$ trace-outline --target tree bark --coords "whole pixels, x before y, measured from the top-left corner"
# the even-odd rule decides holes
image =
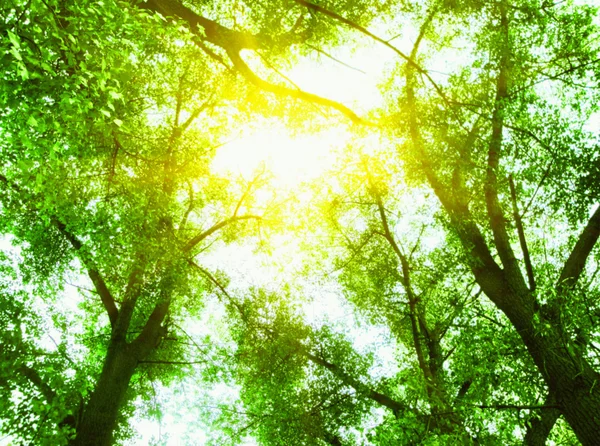
[[[125,295],[129,297],[123,304],[113,331],[101,374],[97,384],[84,410],[82,420],[77,429],[76,438],[71,442],[71,446],[109,446],[113,444],[113,435],[118,423],[118,417],[127,397],[127,391],[131,379],[139,363],[150,355],[157,347],[161,337],[165,335],[167,329],[163,324],[171,303],[171,289],[168,275],[161,283],[163,296],[155,305],[140,334],[134,341],[127,342],[126,338],[133,309],[137,300],[140,269],[136,266],[130,276]]]
[[[541,409],[540,418],[532,420],[527,430],[524,440],[524,446],[545,446],[549,435],[556,422],[560,416],[560,411],[556,408],[549,407],[547,408]],[[546,399],[545,404],[552,407],[556,402],[553,395],[550,393]]]
[[[136,356],[132,354],[131,347],[124,342],[111,341],[99,380],[84,411],[81,423],[78,427],[75,439],[71,442],[72,446],[109,446],[113,444],[113,433],[117,426],[118,415],[126,399],[126,394],[131,378],[134,373],[138,363]]]
[[[539,313],[535,314],[530,304],[532,295],[522,295],[514,291],[503,277],[503,270],[499,275],[473,268],[477,280],[487,296],[505,313],[520,336],[551,392],[555,395],[557,404],[562,414],[584,446],[598,444],[600,429],[600,376],[585,359],[583,351],[570,339],[560,331],[560,327]],[[537,316],[541,322],[534,322]]]
[[[565,419],[569,424],[583,445],[598,445],[600,437],[600,376],[592,368],[580,352],[575,349],[572,341],[565,341],[555,334],[552,336],[546,336],[539,339],[527,340],[522,336],[532,356],[550,389],[556,396],[558,405]]]

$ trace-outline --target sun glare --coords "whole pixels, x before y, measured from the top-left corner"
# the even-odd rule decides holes
[[[249,180],[263,165],[273,175],[276,185],[281,188],[292,188],[325,172],[334,161],[334,152],[345,145],[351,136],[346,128],[346,118],[340,115],[340,126],[310,134],[296,134],[282,125],[254,123],[230,137],[231,141],[218,149],[213,165],[214,171],[224,174],[240,174]],[[285,77],[292,80],[297,86],[305,91],[338,101],[350,107],[360,114],[382,104],[382,96],[378,89],[386,58],[382,56],[380,47],[365,47],[354,51],[348,48],[340,48],[330,53],[316,53],[317,56],[303,58],[285,73]]]
[[[291,189],[302,183],[318,176],[327,170],[332,164],[334,160],[334,151],[345,143],[349,137],[349,133],[342,128],[333,128],[319,133],[293,136],[290,131],[280,127],[246,128],[232,141],[219,148],[213,162],[213,170],[222,174],[238,174],[249,180],[254,176],[256,172],[264,167],[273,177],[274,186],[284,189]]]

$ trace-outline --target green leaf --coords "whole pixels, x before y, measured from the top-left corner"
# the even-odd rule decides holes
[[[13,47],[9,51],[18,61],[22,61],[23,59],[18,49]]]
[[[12,32],[11,31],[7,31],[9,39],[13,46],[17,48],[20,48],[20,40],[18,36]]]
[[[109,96],[113,99],[114,99],[118,100],[123,98],[123,95],[119,92],[112,90],[109,91]]]

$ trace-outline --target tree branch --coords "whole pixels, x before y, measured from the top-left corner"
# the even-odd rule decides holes
[[[459,197],[454,197],[451,190],[444,185],[437,175],[422,141],[416,113],[410,113],[409,118],[409,131],[412,142],[419,154],[422,169],[430,185],[450,218],[452,227],[455,229],[467,255],[470,267],[481,289],[503,310],[509,310],[512,302],[506,298],[510,295],[502,270],[493,258],[486,241],[472,215],[466,202]],[[415,79],[413,66],[409,64],[405,73],[406,82],[407,108],[412,111],[417,110],[414,89]],[[411,57],[416,57],[421,39],[417,39],[411,53]]]
[[[489,142],[486,175],[486,179],[484,187],[484,193],[489,222],[498,254],[510,280],[520,287],[525,287],[524,279],[511,246],[506,224],[506,220],[498,196],[498,182],[497,177],[503,142],[504,116],[505,102],[508,96],[508,73],[509,53],[508,20],[505,6],[501,3],[500,7],[501,11],[500,26],[502,35],[499,73],[496,82],[496,93],[491,121],[492,129],[491,138]]]
[[[299,343],[297,343],[300,349],[300,353],[312,362],[329,370],[345,384],[355,389],[361,395],[370,399],[387,408],[391,409],[396,416],[402,411],[408,409],[405,405],[383,394],[374,390],[347,374],[336,365],[312,354],[306,350],[306,348]]]
[[[263,168],[261,172],[260,172],[249,182],[247,187],[237,204],[233,214],[233,217],[237,217],[238,212],[246,198],[247,198],[251,191],[253,186],[257,183],[261,176],[265,173],[265,169],[263,164]]]
[[[262,217],[253,215],[243,215],[241,216],[234,216],[222,221],[215,224],[208,229],[200,233],[188,241],[184,246],[183,250],[187,252],[191,251],[196,245],[220,229],[224,227],[237,221],[251,219],[262,220]]]
[[[67,230],[66,225],[55,217],[51,220],[57,228],[70,243],[79,254],[79,256],[86,268],[89,276],[95,288],[108,315],[112,327],[114,328],[119,312],[116,306],[115,301],[100,273],[93,265],[91,261],[87,259],[85,253],[82,253],[82,244],[72,233]]]
[[[124,295],[123,302],[116,321],[113,327],[112,334],[113,339],[118,340],[124,340],[126,336],[134,309],[141,290],[140,283],[140,279],[143,273],[143,269],[141,265],[142,260],[139,260],[134,263],[131,271],[129,275],[127,284]]]
[[[393,235],[390,230],[384,206],[380,195],[374,186],[371,186],[372,192],[375,196],[380,218],[384,229],[384,237],[388,242],[398,257],[401,265],[402,272],[401,276],[402,284],[408,296],[410,313],[411,329],[415,351],[417,355],[419,366],[424,376],[428,394],[430,399],[435,388],[432,370],[425,358],[422,342],[423,333],[424,331],[426,340],[430,340],[426,323],[419,313],[417,306],[417,298],[413,291],[410,279],[410,268],[406,257],[402,252],[397,244]]]
[[[360,25],[344,17],[337,13],[327,9],[324,7],[305,0],[293,0],[297,3],[309,9],[325,15],[350,27],[373,39],[374,40],[381,43],[393,51],[408,62],[415,65],[418,70],[421,70],[421,67],[415,64],[411,58],[394,46],[389,43],[389,41],[383,39],[372,33],[367,29]]]
[[[534,292],[536,288],[535,279],[530,255],[526,240],[521,216],[519,212],[517,201],[516,191],[512,175],[509,175],[509,182],[513,211],[513,216],[516,226],[522,252],[524,257],[524,261],[528,278],[530,291]]]
[[[270,83],[264,80],[255,74],[242,59],[239,52],[227,49],[227,53],[235,68],[250,82],[261,89],[281,96],[286,96],[307,101],[316,104],[332,108],[337,110],[346,116],[353,122],[357,124],[363,124],[374,125],[356,115],[353,111],[341,103],[310,93],[298,89],[294,89]]]
[[[556,403],[555,399],[550,392],[540,410],[539,418],[533,418],[529,423],[524,440],[524,446],[545,446],[549,435],[556,422],[560,416],[560,410],[555,407]]]
[[[261,48],[261,36],[251,34],[251,33],[232,30],[219,24],[217,22],[200,15],[184,5],[178,0],[149,0],[145,3],[139,4],[139,7],[157,12],[166,17],[178,17],[188,23],[192,32],[197,35],[200,33],[205,40],[224,49],[230,48],[255,50]]]
[[[578,280],[583,271],[586,262],[600,235],[600,205],[596,210],[589,220],[583,231],[579,237],[562,270],[557,284],[561,287],[573,286]]]
[[[36,370],[24,364],[20,364],[15,370],[19,373],[24,376],[33,384],[34,384],[49,404],[53,401],[56,396],[56,392],[44,381]]]
[[[202,267],[191,260],[187,261],[194,267],[202,274],[212,283],[216,286],[230,303],[235,306],[240,315],[245,322],[246,318],[242,306],[230,295],[222,284],[207,270]]]
[[[487,405],[483,405],[471,404],[471,406],[481,409],[506,410],[525,410],[548,409],[558,409],[560,408],[557,404],[543,405],[521,405],[509,404]]]
[[[171,301],[171,292],[167,289],[165,293],[166,295],[161,297],[161,299],[155,306],[141,332],[131,344],[139,359],[146,357],[157,345],[160,338],[165,332],[164,328],[162,324],[168,312]]]
[[[287,96],[336,109],[356,123],[373,125],[359,117],[351,110],[342,104],[317,95],[269,83],[258,76],[245,64],[240,55],[240,50],[247,49],[256,51],[262,48],[272,46],[274,39],[267,36],[232,30],[196,13],[177,0],[150,0],[140,5],[140,7],[157,12],[167,17],[179,17],[188,23],[191,31],[202,39],[224,49],[236,69],[250,82],[263,90],[283,96]],[[200,45],[206,52],[206,45]],[[217,55],[208,53],[213,58]]]
[[[366,72],[356,67],[354,67],[334,57],[334,56],[319,48],[310,44],[307,44],[308,47],[314,50],[332,60],[352,70],[359,72],[363,74],[367,74]]]
[[[436,91],[447,103],[451,102],[438,84],[434,81],[426,70],[416,63],[413,55],[409,56],[388,42],[393,39],[387,40],[383,39],[374,34],[364,27],[324,7],[305,0],[293,0],[297,3],[307,8],[325,15],[354,29],[387,47],[407,62],[411,67],[415,69],[429,81]],[[429,25],[438,11],[434,8],[430,13],[424,23],[423,30]],[[423,38],[423,34],[416,40],[419,41]]]
[[[104,307],[109,317],[110,323],[114,328],[118,314],[118,310],[116,306],[115,301],[106,284],[99,272],[93,265],[91,261],[84,256],[82,252],[82,242],[73,234],[67,230],[66,225],[59,220],[56,216],[51,216],[51,222],[68,241],[79,254],[80,258],[87,270],[90,278],[96,290],[100,297]],[[18,186],[11,183],[4,175],[0,174],[0,181],[10,188],[14,190],[18,193],[22,192]]]
[[[141,360],[143,361],[138,361],[138,363],[143,364],[162,364],[183,365],[204,364],[206,364],[206,361],[177,361],[155,360]]]
[[[465,396],[472,385],[473,381],[471,377],[464,382],[463,383],[460,388],[455,399],[455,403],[462,403],[462,400],[463,402]]]
[[[188,181],[187,183],[188,187],[189,203],[187,208],[178,227],[178,231],[183,231],[187,223],[189,216],[193,210],[195,205],[193,185]]]
[[[181,132],[185,131],[200,114],[206,109],[215,105],[213,101],[206,101],[205,103],[193,110],[189,117],[188,118],[182,125],[178,127],[179,131]]]

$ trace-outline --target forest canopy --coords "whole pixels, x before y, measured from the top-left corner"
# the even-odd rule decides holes
[[[0,445],[212,445],[597,445],[600,437],[600,251],[600,14],[594,1],[498,0],[278,0],[264,1],[228,0],[7,0],[0,5]]]

